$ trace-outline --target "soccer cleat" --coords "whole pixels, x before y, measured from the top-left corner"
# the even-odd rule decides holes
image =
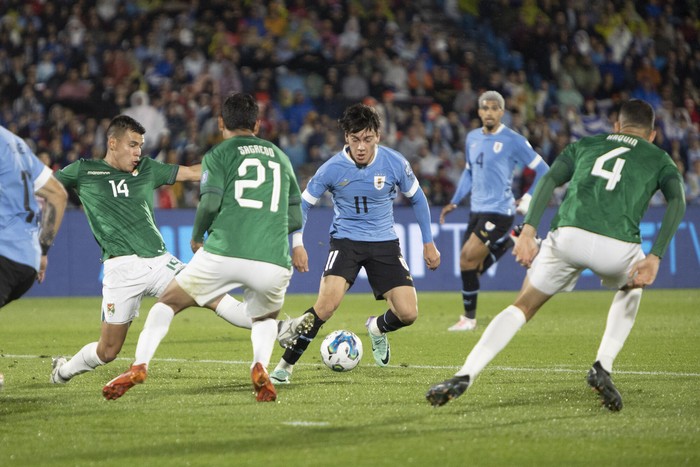
[[[375,317],[370,315],[365,325],[371,340],[373,356],[376,362],[380,366],[387,366],[390,360],[390,347],[388,337],[385,332],[379,335],[374,335],[370,329],[370,324]]]
[[[65,379],[59,375],[59,371],[62,366],[67,363],[67,359],[61,356],[52,359],[52,369],[50,377],[50,382],[54,384],[63,384],[67,383],[70,379]]]
[[[138,365],[132,365],[130,369],[108,382],[103,388],[102,392],[104,397],[109,400],[115,400],[122,396],[131,388],[137,384],[140,384],[144,382],[147,376],[147,364],[140,364]]]
[[[274,386],[271,381],[268,373],[264,366],[260,362],[256,362],[251,371],[251,377],[256,395],[256,400],[259,402],[271,402],[276,400],[277,394]]]
[[[291,373],[286,370],[282,369],[275,369],[270,375],[270,379],[275,385],[282,384],[290,384]]]
[[[426,398],[431,405],[435,407],[443,406],[448,402],[462,395],[468,388],[470,383],[469,374],[464,376],[455,376],[431,387],[426,394]]]
[[[475,318],[467,318],[466,316],[462,315],[457,323],[448,328],[448,331],[472,331],[477,327],[477,322]]]
[[[599,361],[596,361],[587,374],[587,381],[590,387],[600,395],[602,405],[612,411],[620,411],[623,406],[622,399],[620,394],[613,383],[609,373],[604,369],[602,367]]]
[[[277,339],[280,345],[284,348],[288,348],[294,345],[299,336],[311,330],[314,323],[314,317],[312,313],[307,312],[297,318],[289,318],[285,320],[279,321]]]

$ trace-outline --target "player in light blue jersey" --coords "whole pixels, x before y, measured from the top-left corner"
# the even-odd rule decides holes
[[[445,216],[452,211],[467,194],[471,193],[470,216],[460,256],[460,264],[464,313],[456,324],[448,328],[449,331],[470,331],[476,328],[477,297],[480,286],[480,274],[491,266],[513,245],[513,241],[508,234],[513,224],[515,213],[526,214],[534,187],[541,176],[547,172],[549,167],[530,145],[526,138],[501,123],[505,105],[504,98],[497,91],[486,91],[478,98],[478,112],[483,126],[468,133],[465,144],[466,166],[451,202],[442,209],[439,222],[444,224]],[[514,170],[519,165],[535,170],[536,176],[527,193],[522,195],[517,206],[511,189]]]
[[[289,383],[293,367],[323,325],[339,306],[346,292],[353,284],[361,268],[364,267],[376,299],[385,299],[390,307],[382,316],[368,318],[366,325],[371,339],[374,359],[381,367],[389,364],[390,350],[386,334],[412,324],[416,320],[418,311],[416,293],[411,275],[401,253],[398,237],[394,229],[393,202],[399,191],[411,202],[421,230],[424,247],[424,259],[428,268],[434,270],[440,265],[440,255],[433,241],[430,225],[431,221],[428,203],[408,162],[400,153],[378,144],[380,139],[380,120],[374,108],[357,103],[347,108],[339,122],[345,136],[346,146],[320,167],[302,194],[303,226],[306,221],[308,211],[326,191],[331,193],[334,206],[334,216],[330,230],[330,250],[316,302],[307,312],[313,313],[315,320],[312,329],[301,335],[294,346],[287,349],[275,370],[269,377],[277,384]],[[302,230],[293,234],[293,264],[299,272],[308,272],[308,257],[302,241]]]
[[[53,176],[52,171],[41,162],[22,139],[0,125],[0,308],[10,302],[19,298],[30,289],[34,281],[43,282],[47,265],[47,254],[61,224],[67,201],[67,194],[64,188]],[[44,200],[41,212],[35,195]]]

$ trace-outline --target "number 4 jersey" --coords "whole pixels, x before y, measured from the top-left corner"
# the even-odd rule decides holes
[[[676,166],[668,154],[642,138],[623,134],[603,134],[582,139],[568,146],[554,162],[560,167],[551,169],[565,178],[562,183],[569,180],[567,193],[551,225],[552,229],[564,226],[572,226],[627,242],[641,243],[639,225],[653,195],[669,179],[679,179],[680,175]],[[567,168],[561,171],[561,163]]]
[[[271,142],[252,136],[235,136],[222,142],[210,150],[205,156],[202,163],[201,195],[209,193],[222,197],[220,209],[209,230],[203,249],[214,254],[266,262],[289,268],[291,264],[288,235],[288,216],[290,199],[299,204],[301,193],[292,166],[287,156]]]
[[[54,175],[67,188],[75,189],[83,205],[91,230],[102,250],[102,259],[135,254],[140,257],[155,257],[167,253],[163,239],[155,223],[153,208],[154,189],[162,185],[174,183],[179,167],[171,164],[164,164],[146,157],[141,159],[134,172],[123,172],[111,166],[102,160],[87,160],[81,159],[72,163]]]

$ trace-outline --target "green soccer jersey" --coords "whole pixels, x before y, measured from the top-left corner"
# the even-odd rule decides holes
[[[140,257],[155,257],[167,253],[163,239],[155,224],[153,208],[154,189],[162,185],[174,183],[180,166],[169,164],[163,164],[146,157],[141,159],[134,172],[123,172],[109,165],[103,160],[89,160],[81,159],[56,172],[56,178],[67,188],[75,189],[83,205],[91,230],[102,250],[102,259],[134,254]]]
[[[653,195],[670,178],[677,179],[681,176],[676,166],[668,154],[642,138],[623,134],[605,134],[584,138],[570,145],[561,153],[556,162],[563,162],[568,166],[570,180],[566,195],[552,222],[552,230],[564,226],[572,226],[627,242],[641,243],[639,225]]]
[[[299,202],[301,194],[289,159],[276,145],[253,136],[236,136],[224,141],[210,150],[205,156],[202,163],[201,196],[209,193],[222,197],[221,206],[209,229],[204,250],[219,255],[267,262],[287,268],[291,267],[288,238],[288,215],[290,199]]]

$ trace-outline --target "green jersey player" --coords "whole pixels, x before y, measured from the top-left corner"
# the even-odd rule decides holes
[[[66,383],[74,376],[94,369],[115,359],[122,347],[132,320],[137,317],[142,296],[160,296],[170,281],[184,266],[177,258],[167,252],[162,237],[155,224],[153,208],[153,192],[157,187],[179,181],[198,181],[201,176],[201,165],[190,167],[159,163],[149,158],[141,158],[145,130],[142,125],[130,117],[122,115],[113,119],[107,130],[107,154],[103,160],[78,160],[55,174],[56,178],[65,186],[76,191],[83,205],[90,227],[101,249],[104,266],[101,334],[98,342],[87,343],[71,360],[60,357],[53,359],[51,383]],[[207,306],[228,321],[240,327],[251,328],[252,321],[239,309],[237,300],[226,295]]]
[[[520,264],[530,268],[516,301],[496,316],[488,326],[461,368],[454,377],[431,387],[426,396],[431,405],[440,406],[464,393],[484,367],[508,344],[518,330],[556,293],[573,289],[581,272],[588,268],[601,278],[603,285],[617,290],[608,314],[606,328],[594,363],[587,376],[587,382],[600,396],[603,406],[615,412],[622,408],[622,399],[610,376],[614,361],[632,329],[644,287],[653,283],[658,271],[659,263],[680,223],[685,211],[685,201],[682,178],[676,166],[668,154],[651,144],[655,137],[653,108],[642,100],[630,100],[622,105],[612,134],[584,138],[566,147],[537,186],[523,229],[516,242],[513,253]],[[647,257],[642,251],[639,224],[656,190],[662,190],[668,205],[659,233]],[[535,239],[537,226],[555,187],[565,184],[569,185],[566,195],[551,226],[551,230],[539,249]]]
[[[255,137],[259,125],[257,104],[250,94],[234,94],[225,100],[219,122],[224,141],[205,154],[202,166],[201,199],[197,210],[191,243],[195,255],[191,261],[170,283],[158,302],[151,309],[138,342],[135,361],[129,370],[110,381],[102,391],[107,400],[121,397],[127,390],[146,379],[147,367],[175,314],[193,305],[210,306],[229,290],[243,286],[245,300],[238,305],[252,320],[251,340],[253,347],[253,363],[251,376],[258,401],[275,401],[277,392],[270,381],[267,369],[278,330],[276,320],[292,273],[289,252],[288,233],[301,227],[301,194],[290,162],[286,155],[272,143]],[[307,314],[294,320],[294,333],[311,328],[314,316]],[[209,235],[204,242],[205,231]]]

